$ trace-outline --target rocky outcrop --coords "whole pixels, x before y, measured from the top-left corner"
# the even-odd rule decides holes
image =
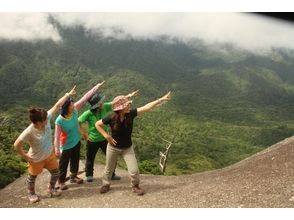
[[[101,185],[101,177],[103,169],[103,165],[96,165],[95,170],[95,175],[96,179],[91,183],[85,183],[81,185],[69,184],[70,188],[57,198],[48,198],[46,195],[46,188],[49,177],[49,173],[45,171],[37,178],[37,192],[41,197],[41,201],[35,204],[30,204],[27,199],[26,194],[26,186],[25,182],[26,176],[21,177],[0,191],[0,207],[294,207],[294,136],[293,136],[266,149],[238,163],[223,169],[189,175],[177,176],[159,176],[141,175],[141,185],[146,191],[145,196],[138,196],[131,192],[129,179],[127,171],[117,169],[117,173],[123,177],[120,181],[113,181],[109,192],[105,194],[100,194],[99,189]],[[84,173],[80,176],[84,177]]]

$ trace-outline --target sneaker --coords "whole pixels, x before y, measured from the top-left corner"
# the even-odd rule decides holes
[[[39,201],[40,201],[40,200],[37,194],[33,193],[30,193],[28,196],[29,200],[31,203],[35,203]]]
[[[93,176],[87,176],[86,179],[87,182],[93,182]]]
[[[57,188],[50,189],[49,187],[48,191],[48,195],[51,199],[53,197],[57,197],[61,195],[61,192],[57,190]]]
[[[120,180],[122,178],[120,176],[114,175],[111,177],[111,180]]]
[[[140,185],[136,185],[132,187],[132,191],[138,195],[144,195],[144,193],[145,193],[143,189],[138,186]]]
[[[75,177],[71,177],[70,179],[70,183],[74,183],[81,184],[83,183],[83,179],[80,178],[76,176]]]
[[[108,192],[110,189],[110,185],[103,185],[100,189],[100,193],[102,194]]]
[[[67,190],[68,188],[68,186],[63,182],[58,184],[60,185],[59,186],[60,190]]]

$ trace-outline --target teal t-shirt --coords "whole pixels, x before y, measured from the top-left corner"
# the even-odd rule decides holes
[[[69,119],[67,119],[59,115],[56,120],[55,123],[61,126],[61,131],[60,144],[61,149],[64,150],[70,149],[77,145],[80,140],[80,135],[78,123],[78,111],[76,110],[74,110],[73,116]]]
[[[95,123],[109,114],[112,110],[112,104],[110,103],[104,103],[100,111],[99,111],[95,114],[90,110],[85,111],[78,119],[81,123],[88,122],[88,126],[89,128],[88,133],[90,141],[94,142],[103,141],[106,139],[96,130]],[[106,125],[103,129],[107,129]]]

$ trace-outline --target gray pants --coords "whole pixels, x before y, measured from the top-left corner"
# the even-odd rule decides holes
[[[131,179],[131,182],[132,186],[138,185],[139,183],[139,171],[137,162],[134,151],[133,146],[130,147],[126,149],[119,149],[114,147],[108,143],[106,153],[106,164],[104,172],[102,179],[102,185],[110,185],[110,181],[112,176],[112,174],[116,166],[116,162],[119,155],[122,155],[123,158],[126,163]]]

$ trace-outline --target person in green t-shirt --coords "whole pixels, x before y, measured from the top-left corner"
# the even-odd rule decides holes
[[[98,93],[93,94],[88,101],[91,106],[89,109],[82,113],[78,120],[80,125],[86,122],[88,123],[88,131],[86,137],[83,139],[87,140],[86,151],[86,163],[85,167],[86,175],[86,182],[93,182],[94,163],[96,155],[100,147],[104,154],[106,154],[107,141],[105,139],[97,130],[95,126],[96,122],[105,117],[112,111],[112,102],[104,102],[105,96]],[[114,171],[112,175],[112,180],[120,180],[120,176],[117,176]],[[138,90],[127,95],[128,97],[132,97],[138,94]]]

